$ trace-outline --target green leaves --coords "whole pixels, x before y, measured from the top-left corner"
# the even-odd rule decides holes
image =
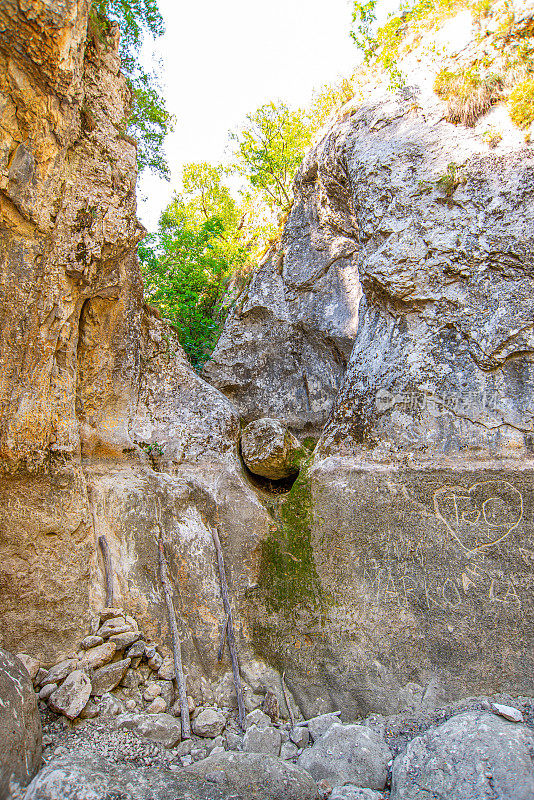
[[[183,227],[183,223],[174,224],[170,222],[160,228],[159,233],[148,237],[139,247],[139,255],[145,280],[145,292],[148,302],[156,306],[162,314],[175,328],[180,342],[194,367],[200,369],[209,356],[216,342],[224,317],[221,297],[230,272],[230,264],[217,251],[217,244],[225,229],[220,219],[212,216],[202,224],[198,230]]]
[[[169,172],[162,149],[165,136],[172,130],[173,119],[165,107],[165,102],[160,91],[156,75],[152,72],[147,72],[140,62],[140,52],[144,35],[149,34],[155,37],[164,34],[164,24],[156,0],[93,0],[90,13],[91,25],[99,37],[104,40],[111,20],[117,22],[121,30],[119,51],[123,70],[127,78],[132,94],[132,106],[130,114],[126,122],[128,133],[137,140],[138,148],[137,155],[139,170],[147,168],[169,180]]]
[[[375,12],[378,0],[367,0],[367,2],[359,2],[355,1],[353,7],[352,22],[355,27],[350,33],[351,37],[358,48],[362,51],[365,63],[369,64],[371,60],[375,55],[377,46],[377,40],[373,33],[373,28],[376,22],[376,14]]]
[[[271,208],[283,213],[289,210],[293,197],[291,188],[295,172],[300,164],[311,139],[310,127],[302,110],[291,110],[283,103],[270,102],[246,117],[246,123],[239,132],[230,134],[230,138],[236,143],[235,156],[235,171],[249,181],[252,186],[260,192],[264,200]]]

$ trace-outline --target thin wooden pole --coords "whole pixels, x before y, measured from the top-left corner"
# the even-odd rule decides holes
[[[245,716],[245,709],[239,667],[233,624],[231,608],[228,596],[228,590],[223,553],[218,533],[216,529],[212,528],[211,531],[216,551],[223,604],[227,617],[227,623],[226,627],[228,647],[230,654],[235,688],[237,697],[238,709],[238,719],[241,729],[244,730]]]
[[[223,628],[220,635],[219,645],[217,658],[218,662],[222,661],[225,641],[226,643],[228,623],[229,619],[229,615],[226,616],[224,623]]]
[[[191,738],[189,711],[182,664],[180,639],[179,638],[175,611],[173,602],[171,585],[169,580],[162,539],[160,537],[158,545],[160,576],[163,587],[168,614],[169,626],[171,634],[175,672],[175,676],[178,688],[181,717],[182,738],[187,739]]]
[[[295,720],[293,712],[291,708],[285,681],[285,670],[282,674],[281,679],[282,689],[284,697],[288,711],[291,725],[292,729],[295,725]]]
[[[113,568],[111,555],[106,537],[98,534],[99,527],[96,509],[96,505],[98,500],[98,495],[93,485],[88,485],[88,499],[92,515],[94,534],[97,539],[99,547],[101,551],[104,567],[106,592],[105,607],[114,607],[114,593]]]
[[[104,564],[106,587],[106,597],[105,604],[107,608],[114,607],[114,597],[113,574],[112,561],[107,539],[103,534],[98,537],[98,542],[101,550]]]

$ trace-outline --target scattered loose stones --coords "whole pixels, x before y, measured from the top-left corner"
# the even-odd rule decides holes
[[[262,787],[258,798],[337,800],[424,800],[412,778],[419,774],[423,783],[447,794],[448,800],[481,800],[486,794],[468,793],[454,771],[445,767],[451,751],[466,759],[466,774],[479,775],[475,762],[478,751],[485,750],[483,780],[502,781],[503,800],[530,800],[534,795],[534,769],[525,754],[534,750],[534,734],[522,723],[526,720],[534,726],[534,701],[521,700],[516,708],[509,695],[499,695],[503,703],[483,698],[466,701],[470,708],[450,706],[449,717],[421,711],[421,736],[413,722],[406,720],[409,733],[403,734],[394,718],[371,716],[360,724],[341,724],[339,712],[326,713],[292,726],[279,718],[279,708],[274,691],[263,693],[263,708],[256,707],[245,716],[244,731],[239,730],[231,709],[217,707],[223,696],[200,681],[202,704],[197,708],[194,698],[188,694],[192,739],[181,742],[180,708],[174,686],[174,662],[169,653],[144,640],[134,619],[118,609],[105,609],[91,628],[100,632],[84,637],[79,654],[45,669],[29,655],[19,659],[31,676],[42,707],[54,713],[45,738],[45,762],[72,776],[66,781],[91,780],[79,753],[98,751],[94,757],[102,766],[108,752],[114,762],[135,762],[135,768],[147,769],[144,779],[149,786],[155,778],[151,767],[171,775],[190,773],[213,787],[213,796],[225,800],[229,791],[238,799],[248,797],[246,786]],[[34,792],[43,785],[36,779]],[[195,784],[204,793],[205,783]],[[513,785],[515,794],[505,794]],[[52,769],[50,778],[60,774]],[[393,771],[393,786],[388,783]],[[123,626],[129,630],[116,633]]]

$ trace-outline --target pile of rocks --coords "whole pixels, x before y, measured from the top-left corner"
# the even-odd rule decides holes
[[[423,800],[430,793],[453,800],[480,800],[491,790],[500,797],[521,800],[534,797],[534,701],[530,699],[474,698],[443,709],[426,710],[387,718],[375,715],[356,724],[340,722],[340,712],[326,714],[292,725],[279,718],[278,702],[271,691],[262,710],[257,707],[247,714],[241,731],[231,708],[198,704],[189,696],[192,738],[182,741],[180,711],[175,695],[173,659],[164,649],[144,639],[136,620],[121,609],[107,608],[100,612],[76,654],[46,669],[30,656],[19,654],[38,694],[44,718],[44,766],[29,788],[24,800],[56,800],[67,795],[73,785],[99,786],[112,778],[119,793],[130,771],[139,769],[139,800],[144,800],[142,786],[160,782],[162,791],[153,795],[156,800],[166,800],[173,792],[192,792],[196,798],[249,798],[247,781],[254,783],[257,798],[276,800],[289,797],[314,800]]]
[[[47,669],[42,668],[39,661],[21,652],[18,657],[26,666],[40,700],[47,703],[49,709],[71,720],[93,718],[99,715],[114,716],[127,711],[142,710],[150,715],[169,711],[177,717],[180,713],[179,705],[175,705],[174,666],[172,657],[164,655],[158,646],[145,640],[135,619],[119,608],[104,608],[92,622],[90,633],[82,640],[79,652]],[[195,710],[194,699],[188,697],[190,714]]]

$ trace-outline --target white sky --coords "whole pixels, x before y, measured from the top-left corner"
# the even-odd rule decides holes
[[[147,174],[140,180],[138,195],[138,213],[146,228],[154,231],[160,214],[179,184],[181,166],[184,162],[205,160],[215,162],[224,159],[228,131],[239,127],[247,113],[252,112],[267,101],[280,99],[293,106],[307,104],[314,89],[343,75],[350,75],[359,60],[358,52],[349,35],[352,7],[350,0],[228,0],[158,0],[166,25],[166,34],[157,41],[157,53],[163,65],[162,81],[169,111],[176,117],[175,131],[167,138],[166,149],[172,176],[170,183]]]

